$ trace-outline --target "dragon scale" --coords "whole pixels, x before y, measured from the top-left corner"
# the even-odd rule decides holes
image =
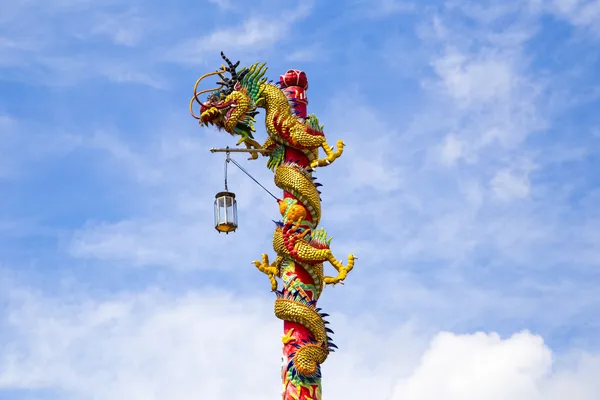
[[[223,65],[220,70],[205,75],[198,80],[189,109],[202,126],[212,126],[239,137],[238,145],[244,143],[251,153],[251,159],[258,159],[258,153],[254,149],[266,150],[268,158],[267,166],[274,171],[274,184],[283,191],[283,198],[278,200],[281,220],[277,221],[273,238],[273,248],[276,254],[276,260],[271,263],[267,254],[262,254],[261,260],[253,261],[254,265],[270,279],[272,291],[276,294],[274,314],[284,322],[282,378],[282,399],[287,400],[322,400],[321,365],[336,347],[332,342],[325,314],[316,306],[326,284],[341,283],[352,268],[356,257],[349,255],[345,264],[334,257],[326,231],[318,227],[321,217],[320,185],[312,174],[316,168],[329,165],[342,155],[344,143],[338,140],[335,151],[326,141],[322,126],[314,115],[307,115],[305,94],[308,84],[304,72],[292,70],[281,76],[278,84],[267,82],[265,64],[256,63],[247,68],[238,69],[239,62],[234,65],[221,53],[227,67]],[[259,109],[265,110],[265,125],[268,137],[261,146],[253,137],[255,118]],[[219,88],[197,92],[199,80],[211,75],[219,75]],[[326,261],[336,269],[338,275],[333,277],[323,275]],[[192,108],[194,103],[200,104],[200,116],[195,115]],[[206,102],[201,101],[198,95],[209,92]],[[278,279],[284,283],[282,289],[278,290]],[[319,158],[319,149],[325,153],[325,157]]]

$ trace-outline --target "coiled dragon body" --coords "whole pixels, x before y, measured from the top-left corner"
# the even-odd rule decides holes
[[[319,185],[313,175],[315,168],[329,165],[343,153],[343,142],[339,140],[335,151],[327,144],[322,127],[315,115],[306,115],[304,91],[308,86],[303,72],[291,70],[280,78],[280,84],[268,82],[265,77],[266,67],[264,63],[237,70],[239,63],[233,64],[221,53],[228,66],[204,76],[197,81],[190,109],[195,101],[200,104],[200,116],[191,113],[204,125],[211,125],[240,137],[238,144],[244,143],[250,151],[252,160],[259,157],[255,149],[267,150],[267,166],[274,171],[274,182],[284,193],[283,199],[278,201],[282,218],[276,224],[272,245],[277,256],[274,262],[270,263],[268,255],[263,254],[261,260],[253,262],[258,269],[267,275],[277,296],[274,307],[275,315],[284,322],[284,362],[282,367],[283,399],[310,400],[321,399],[321,377],[320,366],[337,346],[332,343],[326,315],[316,305],[325,285],[342,282],[352,268],[356,257],[348,255],[346,266],[334,257],[329,246],[331,240],[323,228],[317,228],[321,218],[321,203]],[[265,109],[265,122],[268,138],[262,146],[253,137],[255,118],[259,109]],[[198,82],[208,75],[220,75],[219,88],[197,92]],[[324,276],[324,262],[330,263],[337,271],[337,277]],[[197,96],[208,92],[207,101],[203,102]],[[279,291],[276,277],[283,281],[283,288]],[[326,157],[319,159],[319,148],[324,151]]]

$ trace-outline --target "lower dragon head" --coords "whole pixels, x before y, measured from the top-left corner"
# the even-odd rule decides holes
[[[203,75],[197,82],[194,91],[194,96],[190,104],[190,110],[193,116],[198,119],[201,126],[214,126],[220,130],[224,130],[233,135],[237,135],[241,137],[238,144],[245,142],[254,142],[253,137],[255,117],[258,113],[256,104],[262,93],[260,86],[267,81],[263,77],[266,70],[264,65],[255,64],[248,68],[243,68],[237,72],[237,68],[239,61],[234,64],[221,52],[222,57],[228,65],[215,72]],[[217,75],[222,79],[217,83],[221,87],[197,92],[198,84],[201,80],[210,75]],[[200,115],[196,116],[192,109],[194,101],[200,104]],[[206,101],[201,101],[198,96],[209,91]],[[227,73],[230,74],[230,78],[223,76]]]

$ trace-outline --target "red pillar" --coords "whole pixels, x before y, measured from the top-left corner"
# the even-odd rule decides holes
[[[311,341],[311,332],[302,325],[288,321],[284,321],[284,334],[289,336],[290,332],[295,341],[283,346],[283,353],[285,362],[282,368],[282,378],[284,386],[283,400],[321,400],[321,378],[305,384],[299,383],[297,379],[287,380],[288,373],[287,362],[291,359],[290,355],[296,350],[292,343],[300,343],[304,341]],[[308,83],[305,73],[298,70],[290,70],[284,75],[280,76],[280,86],[291,100],[291,109],[299,118],[306,118],[308,101],[306,94]],[[296,275],[292,282],[283,275],[284,287],[284,294],[288,293],[289,287],[300,282],[306,287],[314,287],[315,283],[310,275],[303,267],[297,263],[282,272],[288,276]],[[306,155],[301,151],[287,146],[284,161],[289,162],[294,162],[302,166],[309,167],[309,161]],[[284,198],[296,198],[290,193],[284,191]],[[317,291],[306,290],[308,296],[314,296]],[[306,209],[306,219],[312,222],[310,214]],[[298,204],[304,205],[299,201]]]

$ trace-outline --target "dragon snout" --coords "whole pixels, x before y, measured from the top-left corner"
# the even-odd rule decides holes
[[[212,106],[214,107],[221,110],[230,107],[235,107],[235,105],[233,101],[229,100],[230,101],[222,101],[215,104]]]
[[[214,107],[206,107],[202,110],[201,108],[201,114],[200,119],[201,123],[206,124],[211,124],[219,117],[220,113],[218,109]]]

